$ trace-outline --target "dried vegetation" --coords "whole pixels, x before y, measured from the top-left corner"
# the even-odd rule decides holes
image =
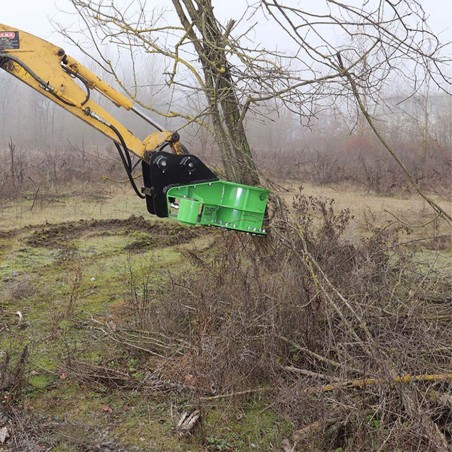
[[[291,209],[274,208],[272,239],[263,244],[248,237],[232,235],[217,239],[215,256],[200,257],[197,253],[187,253],[194,269],[188,274],[169,277],[165,290],[158,289],[146,269],[130,270],[126,303],[115,322],[97,323],[97,333],[130,350],[148,371],[140,380],[127,379],[125,374],[112,374],[108,367],[92,369],[83,362],[72,362],[64,368],[82,381],[104,381],[105,385],[148,389],[153,391],[182,393],[203,413],[215,404],[242,402],[259,396],[286,421],[292,423],[294,434],[283,442],[284,450],[448,450],[452,435],[451,387],[452,371],[450,284],[444,269],[437,266],[421,267],[410,248],[398,244],[398,227],[376,228],[358,243],[351,243],[343,237],[352,215],[348,210],[336,211],[333,200],[305,196],[301,192],[295,199]]]
[[[109,352],[99,359],[91,359],[70,344],[55,374],[90,391],[103,393],[128,391],[158,398],[183,400],[190,409],[185,419],[198,420],[182,428],[185,434],[194,433],[197,444],[209,445],[208,429],[196,427],[209,411],[222,406],[242,407],[251,400],[260,400],[266,411],[276,412],[279,420],[291,426],[292,432],[265,443],[288,450],[447,450],[452,440],[452,350],[450,269],[438,261],[421,260],[415,250],[449,250],[451,237],[433,220],[434,234],[426,240],[417,235],[408,224],[395,218],[393,224],[383,228],[373,212],[365,214],[366,233],[349,232],[352,212],[336,208],[334,201],[300,193],[289,207],[280,199],[274,200],[270,241],[232,234],[218,234],[213,248],[203,252],[183,250],[190,265],[190,271],[155,272],[153,265],[130,265],[121,276],[123,293],[111,316],[83,321],[76,328],[93,336],[93,344],[108,344]],[[134,236],[124,247],[124,253],[139,253],[145,249],[169,247],[201,237],[198,230],[152,223],[133,216],[127,219],[83,220],[29,227],[22,243],[28,247],[64,251],[86,237]],[[5,166],[1,195],[5,200],[24,195],[35,212],[67,196],[67,168],[80,166],[84,178],[73,185],[79,194],[93,192],[98,173],[91,156],[85,156],[83,166],[67,153],[59,154],[51,173],[36,179],[25,155],[10,147],[11,164]],[[321,151],[295,165],[290,155],[263,155],[262,167],[275,168],[298,179],[311,175],[314,183],[351,182],[379,193],[405,190],[401,176],[376,161],[353,159],[343,167],[336,161],[326,162]],[[10,445],[32,450],[40,442],[35,420],[24,426],[28,414],[16,409],[27,389],[26,352],[12,366],[9,353],[0,357],[0,413],[9,416]],[[81,315],[81,263],[70,282],[69,302],[54,313],[56,329],[61,321],[76,323]],[[439,157],[432,157],[431,166],[412,164],[423,170],[419,180],[425,189],[442,193],[447,167]],[[22,273],[5,282],[9,300],[31,298],[36,290],[34,279]],[[4,231],[1,237],[7,240],[19,231]],[[104,444],[97,431],[90,442]],[[50,432],[53,421],[49,418],[43,424]],[[111,297],[120,298],[116,285]],[[1,322],[0,329],[8,327],[8,322]],[[59,444],[58,438],[45,443]]]

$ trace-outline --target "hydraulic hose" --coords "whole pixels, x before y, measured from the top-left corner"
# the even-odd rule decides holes
[[[117,136],[121,144],[121,147],[117,142],[113,141],[119,154],[129,180],[131,185],[138,197],[144,199],[147,197],[141,193],[136,185],[132,172],[133,172],[134,166],[132,166],[132,162],[130,157],[130,153],[122,136],[116,127],[110,124],[108,126]]]
[[[22,67],[25,71],[29,73],[32,78],[37,82],[38,82],[42,89],[48,92],[55,97],[61,102],[69,106],[76,107],[77,105],[71,102],[67,101],[55,92],[55,88],[53,87],[32,70],[27,64],[23,62],[18,58],[14,56],[4,53],[0,53],[0,61],[2,66],[7,60],[12,61]],[[84,85],[87,91],[86,98],[81,104],[83,106],[89,100],[90,96],[90,91],[87,82],[81,77],[69,70],[65,68],[63,68],[67,73],[79,79]]]

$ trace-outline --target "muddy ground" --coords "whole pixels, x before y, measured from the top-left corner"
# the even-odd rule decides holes
[[[191,272],[193,255],[208,259],[216,254],[216,240],[224,233],[210,228],[190,228],[168,220],[157,220],[135,214],[144,210],[143,206],[117,201],[126,195],[120,193],[108,200],[64,198],[61,202],[32,210],[28,200],[0,207],[0,401],[0,434],[4,428],[9,436],[0,446],[0,450],[41,451],[135,451],[278,450],[293,427],[286,419],[280,419],[264,396],[214,402],[203,406],[203,421],[193,435],[180,438],[176,431],[176,424],[183,412],[194,410],[193,393],[184,392],[184,384],[191,380],[182,366],[163,377],[157,371],[159,358],[152,355],[159,348],[149,348],[152,341],[162,347],[167,345],[162,338],[146,337],[145,351],[118,343],[118,330],[134,346],[144,344],[132,340],[144,333],[133,324],[138,320],[155,321],[159,293],[167,291],[173,277]],[[425,223],[430,213],[416,200],[377,197],[354,193],[343,193],[337,197],[341,207],[352,206],[356,215],[349,232],[351,239],[359,241],[369,225],[380,224],[384,227],[394,221],[394,215],[414,224]],[[427,266],[450,267],[450,235],[431,221],[428,227],[402,237],[408,245],[419,248],[420,272]],[[20,360],[26,347],[26,357],[22,366]],[[176,375],[170,385],[164,383]],[[322,194],[330,189],[320,188]]]
[[[153,395],[130,387],[126,389],[107,384],[87,384],[67,369],[69,356],[96,366],[108,365],[134,382],[140,382],[147,369],[144,361],[103,337],[96,325],[114,318],[126,308],[128,301],[127,273],[150,274],[158,286],[162,274],[187,270],[184,253],[189,250],[208,252],[213,238],[203,228],[190,228],[168,221],[157,221],[133,215],[126,218],[110,218],[36,224],[0,231],[0,376],[0,431],[5,428],[8,436],[0,450],[42,451],[47,450],[119,451],[124,450],[183,450],[187,447],[199,450],[180,441],[174,431],[174,419],[171,415],[172,403],[183,404],[183,398],[175,393],[170,401],[164,401],[160,393]],[[18,361],[27,346],[26,363],[22,368]]]

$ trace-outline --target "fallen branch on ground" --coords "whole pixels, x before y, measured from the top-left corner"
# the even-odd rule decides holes
[[[413,375],[407,374],[402,376],[398,376],[390,379],[366,378],[362,379],[355,379],[331,384],[315,387],[311,387],[305,388],[300,391],[301,393],[310,394],[321,392],[330,392],[339,389],[357,388],[362,388],[367,386],[400,383],[407,384],[411,382],[429,381],[432,382],[445,381],[452,380],[452,373],[446,373],[444,374],[431,374]]]

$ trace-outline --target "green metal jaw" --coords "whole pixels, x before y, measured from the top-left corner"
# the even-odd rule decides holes
[[[142,190],[146,198],[147,209],[152,215],[156,215],[161,218],[171,218],[187,224],[196,224],[213,226],[260,235],[265,235],[264,220],[268,198],[268,190],[259,187],[249,186],[222,180],[197,157],[191,154],[178,155],[160,150],[149,155],[147,161],[142,161],[144,186]]]
[[[196,224],[214,226],[261,235],[266,234],[263,224],[268,198],[268,190],[263,188],[244,185],[222,180],[178,186],[169,189],[166,194],[168,205],[169,218],[173,218],[187,224]],[[172,206],[179,204],[177,210]]]

